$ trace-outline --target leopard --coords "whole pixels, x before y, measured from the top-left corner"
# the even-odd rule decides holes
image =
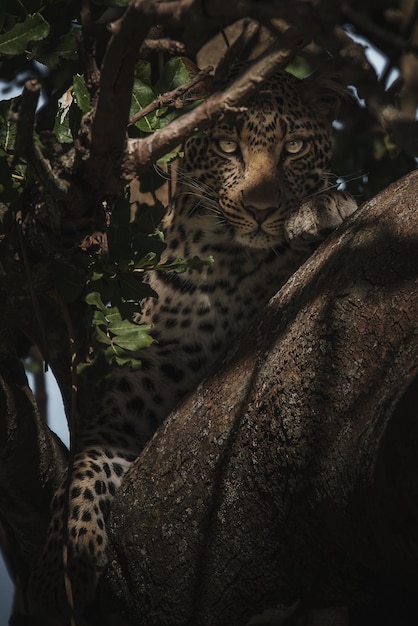
[[[167,270],[151,270],[145,279],[158,297],[148,297],[139,302],[135,321],[151,325],[152,344],[140,351],[141,369],[132,370],[125,366],[114,367],[100,407],[82,421],[77,433],[74,461],[69,478],[67,537],[69,562],[67,571],[71,581],[74,609],[80,616],[94,597],[97,581],[106,567],[107,521],[112,502],[127,471],[171,410],[201,382],[216,362],[250,325],[272,297],[330,233],[355,211],[358,206],[352,197],[333,183],[330,168],[332,156],[331,134],[340,95],[334,79],[315,75],[301,79],[279,68],[240,109],[227,111],[204,131],[186,141],[174,197],[162,222],[166,245],[161,261],[168,264],[178,259],[213,258],[213,262],[181,273]],[[53,499],[52,514],[45,547],[31,578],[29,593],[30,612],[43,624],[63,624],[69,611],[64,587],[62,558],[64,483]]]

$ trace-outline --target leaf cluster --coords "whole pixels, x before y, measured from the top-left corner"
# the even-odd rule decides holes
[[[0,12],[0,56],[6,57],[10,59],[22,56],[28,61],[34,60],[50,68],[55,68],[61,60],[75,60],[77,55],[80,26],[76,19],[74,3],[62,1],[42,3],[35,0],[23,3],[11,1],[4,3]]]
[[[174,58],[169,60],[165,65],[161,74],[155,84],[152,84],[152,71],[151,64],[146,61],[139,61],[136,68],[131,107],[130,114],[132,117],[150,105],[163,94],[172,91],[189,80],[189,73],[185,65],[180,58]],[[179,108],[164,106],[159,108],[135,122],[135,127],[139,130],[145,133],[153,132],[166,125],[175,119],[187,110],[187,108]]]
[[[152,339],[148,332],[152,327],[145,324],[138,326],[127,319],[122,318],[119,308],[115,306],[107,306],[102,300],[99,292],[91,292],[86,297],[86,302],[95,308],[92,323],[94,325],[96,340],[105,346],[104,355],[107,362],[119,365],[129,365],[132,369],[140,366],[141,362],[134,356],[135,352],[147,347],[152,343]]]
[[[75,250],[67,254],[60,251],[53,263],[53,285],[65,302],[72,303],[84,298],[90,308],[97,354],[102,353],[108,363],[136,367],[140,365],[135,353],[152,341],[148,333],[149,326],[141,327],[131,321],[139,299],[156,295],[142,279],[147,270],[168,270],[180,272],[206,263],[196,258],[187,264],[182,258],[168,264],[160,262],[165,245],[161,232],[157,228],[164,212],[163,206],[157,200],[153,205],[139,204],[136,209],[136,219],[131,219],[133,206],[128,191],[108,200],[109,223],[106,234],[107,250],[105,254],[90,249],[86,252]],[[43,4],[33,1],[23,7],[20,3],[6,2],[0,17],[0,54],[3,58],[2,73],[25,59],[27,70],[36,67],[36,72],[57,83],[57,76],[69,80],[65,75],[65,63],[75,61],[77,66],[81,24],[76,3],[60,2]],[[175,105],[156,106],[149,114],[138,117],[140,113],[162,95],[177,88],[189,79],[189,73],[181,59],[171,59],[166,63],[158,76],[154,79],[151,62],[139,61],[136,67],[130,114],[139,118],[129,127],[129,136],[138,137],[154,132],[171,122],[188,108]],[[22,98],[0,102],[0,189],[2,200],[13,203],[33,184],[36,176],[25,158],[12,159],[17,133],[16,119]],[[51,129],[58,144],[71,148],[78,137],[84,116],[91,112],[92,98],[83,76],[79,71],[71,77],[71,84],[56,101]],[[142,184],[141,191],[153,191],[164,182],[163,178],[151,172]],[[126,2],[96,2],[93,8],[96,17],[108,7],[123,6]],[[181,153],[168,153],[159,163],[169,163]],[[40,134],[34,133],[35,140],[44,150],[42,130]],[[54,22],[58,12],[62,12],[63,17]]]
[[[107,233],[108,251],[106,255],[88,254],[78,254],[73,262],[63,261],[56,263],[56,285],[63,299],[71,303],[82,297],[91,308],[91,323],[94,329],[96,354],[102,353],[109,364],[128,365],[133,369],[140,367],[141,362],[137,355],[138,351],[150,344],[152,340],[148,333],[152,328],[148,325],[138,325],[132,321],[140,300],[147,297],[157,297],[157,295],[143,279],[146,271],[172,271],[181,273],[189,269],[199,269],[212,262],[211,258],[203,260],[196,257],[188,261],[178,259],[166,263],[161,261],[161,255],[166,246],[163,235],[158,226],[165,210],[162,204],[158,202],[153,206],[141,203],[131,204],[128,193],[115,199]],[[134,206],[136,211],[136,219],[130,219]]]

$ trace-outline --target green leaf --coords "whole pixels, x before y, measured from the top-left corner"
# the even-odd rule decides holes
[[[150,326],[146,325],[141,326],[137,325],[136,329],[129,332],[128,331],[119,334],[112,339],[112,343],[123,351],[118,351],[119,355],[126,354],[128,352],[135,352],[148,347],[153,343],[153,339],[147,332],[150,328]],[[135,326],[135,323],[130,325]]]
[[[61,59],[72,60],[76,60],[78,53],[78,47],[80,35],[80,28],[73,28],[69,32],[64,34],[59,40],[56,46],[51,50],[51,46],[42,42],[33,48],[32,53],[28,54],[28,58],[34,58],[41,63],[51,69],[55,68]]]
[[[108,327],[111,328],[112,326],[116,326],[122,319],[121,315],[117,307],[107,307],[106,310],[106,316]]]
[[[107,313],[108,309],[104,303],[102,302],[100,294],[97,292],[90,292],[90,293],[86,295],[85,300],[88,304],[94,306],[100,310],[105,313]]]
[[[141,361],[131,356],[126,356],[122,357],[118,356],[120,355],[114,354],[112,360],[113,363],[120,366],[127,366],[132,370],[136,370],[140,368],[141,366]]]
[[[130,118],[141,111],[152,102],[155,100],[155,94],[151,87],[144,83],[140,79],[136,78],[134,82],[130,112]],[[151,132],[158,127],[158,120],[155,112],[153,112],[148,115],[138,120],[135,124],[135,126],[144,132]]]
[[[172,162],[184,156],[184,152],[180,151],[176,151],[178,152],[172,152],[168,153],[159,159],[157,160],[157,164],[167,164]]]
[[[142,83],[148,86],[148,87],[152,87],[151,68],[151,64],[148,62],[143,60],[139,60],[135,68],[135,79],[139,80]]]
[[[73,80],[74,89],[73,93],[74,99],[76,103],[81,110],[84,115],[90,110],[90,96],[83,76],[76,74]]]
[[[59,143],[73,143],[73,138],[72,133],[70,128],[69,117],[69,108],[65,108],[59,107],[56,116],[53,131]]]
[[[111,345],[112,341],[108,335],[97,325],[95,328],[95,336],[98,341],[106,345]]]
[[[179,108],[170,108],[165,115],[159,118],[159,128],[162,128],[194,108],[202,101],[200,100],[186,106]]]
[[[93,270],[93,271],[90,278],[92,282],[102,279],[104,275],[103,271],[97,271]]]
[[[92,326],[99,327],[97,326],[102,326],[107,327],[108,323],[108,321],[105,315],[102,311],[96,310],[95,310],[93,315],[92,322]]]
[[[153,339],[146,333],[151,329],[151,325],[139,325],[126,319],[120,320],[110,325],[109,329],[114,336],[112,339],[114,343],[120,347],[123,347],[125,350],[136,351],[148,346],[152,343]]]
[[[204,266],[208,266],[213,265],[214,259],[211,255],[205,259],[201,259],[195,255],[191,260],[185,260],[180,258],[171,263],[165,263],[158,265],[155,269],[159,270],[168,271],[172,271],[178,273],[182,273],[188,269],[201,270]]]
[[[185,83],[189,80],[189,74],[184,64],[181,59],[177,58],[168,61],[164,67],[163,71],[160,78],[154,87],[155,94],[162,94],[172,90]]]
[[[48,24],[41,14],[36,13],[28,16],[23,22],[16,23],[8,32],[0,35],[0,55],[15,55],[22,54],[27,48],[30,42],[43,40],[48,36],[50,28]]]
[[[101,296],[98,292],[91,292],[85,298],[86,302],[96,308],[93,315],[92,324],[95,329],[95,338],[101,344],[107,346],[104,354],[109,363],[114,362],[116,356],[124,360],[124,364],[130,363],[132,367],[136,367],[140,366],[140,361],[136,358],[134,353],[147,347],[153,342],[153,338],[149,335],[150,325],[140,325],[136,324],[129,319],[123,318],[121,312],[117,306],[107,307],[103,302]],[[131,313],[133,309],[129,309]],[[121,360],[118,364],[122,364]]]

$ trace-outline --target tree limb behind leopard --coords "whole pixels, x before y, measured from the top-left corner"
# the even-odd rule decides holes
[[[76,608],[81,611],[93,598],[97,579],[106,564],[106,520],[113,497],[130,465],[158,426],[184,395],[195,387],[218,357],[263,307],[269,299],[305,260],[321,240],[355,210],[356,204],[350,196],[331,187],[328,174],[331,160],[331,127],[337,104],[337,96],[332,84],[312,78],[302,81],[280,70],[246,106],[233,117],[220,120],[202,136],[190,139],[185,146],[185,157],[174,202],[163,223],[167,245],[164,260],[214,256],[213,265],[181,274],[151,271],[147,280],[160,297],[140,302],[139,321],[153,324],[154,343],[141,354],[142,369],[135,372],[125,368],[114,369],[110,387],[95,415],[89,415],[77,433],[77,446],[70,490],[68,534],[71,579]],[[63,489],[55,497],[46,547],[31,580],[30,601],[32,613],[48,623],[62,623],[66,608],[61,556]]]

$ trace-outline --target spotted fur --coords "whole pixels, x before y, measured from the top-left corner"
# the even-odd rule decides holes
[[[93,596],[96,579],[106,564],[106,520],[112,500],[127,470],[157,427],[184,395],[195,387],[219,356],[326,235],[356,208],[350,196],[330,188],[328,172],[331,156],[330,134],[336,99],[334,91],[316,80],[301,81],[280,70],[250,102],[246,109],[216,122],[206,133],[187,142],[175,200],[163,223],[167,244],[164,261],[213,255],[213,265],[181,274],[152,271],[147,279],[160,298],[149,298],[140,303],[138,321],[153,324],[152,335],[156,341],[141,354],[142,370],[134,372],[126,368],[115,369],[109,390],[96,414],[89,415],[77,436],[77,448],[69,495],[69,531],[70,571],[76,607],[82,608]],[[66,605],[63,582],[61,558],[63,489],[55,497],[47,544],[31,582],[31,604],[34,614],[62,614]]]

